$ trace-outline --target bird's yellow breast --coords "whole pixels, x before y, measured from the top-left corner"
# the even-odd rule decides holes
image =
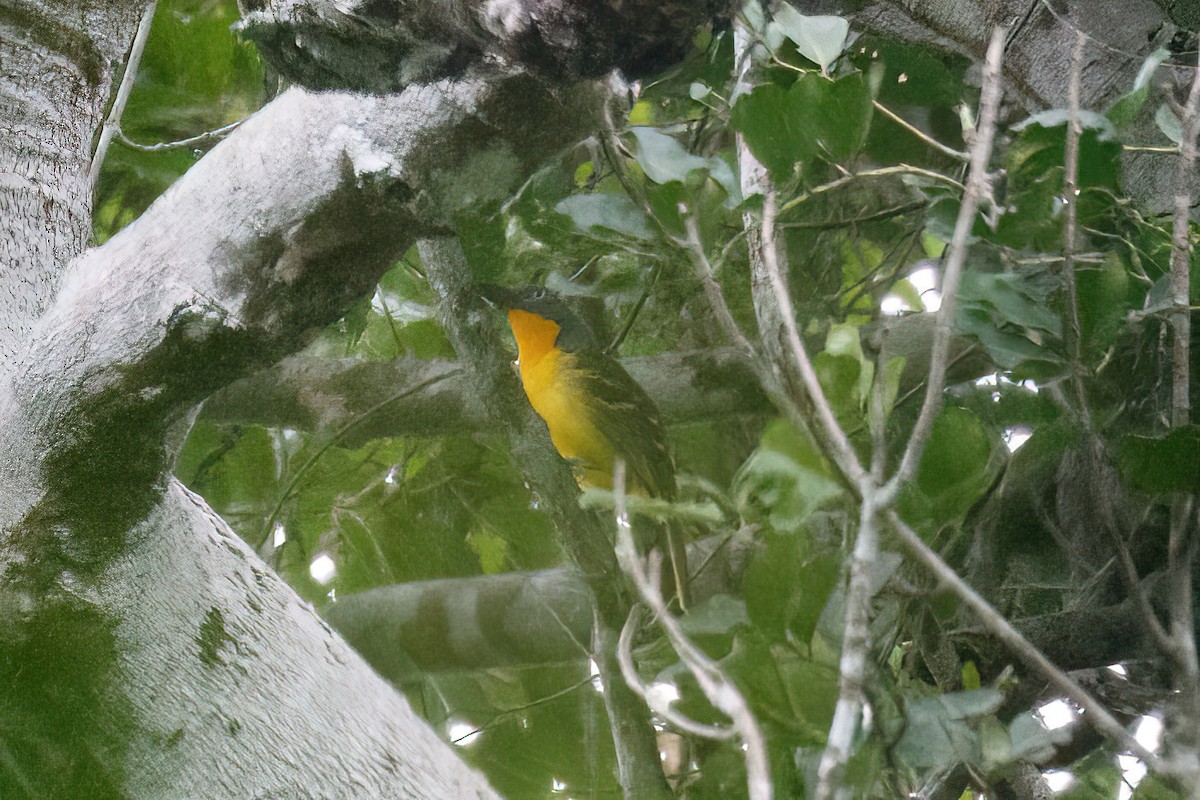
[[[552,349],[531,360],[523,353],[519,355],[519,366],[523,386],[533,408],[546,423],[554,446],[563,457],[575,461],[581,485],[611,488],[614,453],[612,445],[592,421],[589,411],[590,401],[573,374],[573,355],[558,349]]]

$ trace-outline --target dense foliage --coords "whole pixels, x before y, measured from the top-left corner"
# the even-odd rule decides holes
[[[761,68],[737,85],[731,31],[702,31],[680,67],[613,95],[616,129],[565,151],[501,206],[474,208],[457,226],[474,278],[484,283],[544,284],[579,299],[616,355],[708,350],[725,344],[695,272],[698,253],[713,266],[734,317],[752,339],[755,331],[743,214],[761,208],[762,196],[741,194],[735,134],[740,134],[778,186],[791,293],[826,394],[862,457],[869,458],[868,403],[874,381],[886,382],[888,459],[898,460],[924,391],[925,349],[918,341],[903,362],[879,358],[880,341],[904,334],[894,317],[936,308],[938,271],[961,199],[965,151],[978,93],[967,61],[907,45],[855,35],[836,19],[802,17],[785,5],[773,20],[745,20],[758,39]],[[993,161],[1001,176],[976,223],[955,325],[963,346],[920,469],[898,503],[902,517],[1014,621],[1120,603],[1126,592],[1117,561],[1123,548],[1143,576],[1163,569],[1168,493],[1197,489],[1194,428],[1166,435],[1170,406],[1164,311],[1171,241],[1170,220],[1145,216],[1122,195],[1122,154],[1126,145],[1170,146],[1180,131],[1156,77],[1162,53],[1116,106],[1082,113],[1075,242],[1078,348],[1063,280],[1065,110],[1026,117],[1010,108]],[[363,438],[356,420],[332,429],[296,430],[219,423],[199,418],[175,471],[317,605],[384,584],[547,568],[563,562],[556,535],[511,462],[503,432],[469,429],[434,437]],[[735,679],[767,734],[777,797],[802,796],[811,782],[837,699],[845,569],[858,518],[853,497],[809,434],[784,418],[756,409],[731,409],[720,417],[669,424],[685,501],[710,519],[706,535],[753,543],[735,591],[708,598],[684,617],[685,630]],[[873,578],[871,722],[851,761],[851,781],[865,797],[904,797],[965,763],[960,790],[998,785],[1021,760],[1073,769],[1076,779],[1066,798],[1116,798],[1122,774],[1111,750],[1070,727],[1047,731],[1030,712],[1055,697],[978,629],[972,616],[886,541]],[[427,675],[409,696],[510,798],[615,796],[613,753],[604,707],[583,648],[573,663]],[[264,70],[227,28],[237,15],[231,1],[162,1],[123,128],[137,141],[174,140],[233,121],[264,100]],[[396,264],[369,299],[310,344],[310,356],[371,360],[455,358],[415,249]],[[102,239],[133,218],[195,159],[194,147],[145,154],[115,144],[101,187],[96,234]],[[729,798],[745,793],[744,763],[736,744],[681,740],[666,730],[660,735],[676,787],[690,798]],[[665,641],[645,639],[636,651],[643,674],[679,692],[678,709],[701,721],[719,720]],[[1096,676],[1096,682],[1139,684],[1143,705],[1121,708],[1126,720],[1161,711],[1169,685],[1152,662],[1136,661],[1130,648],[1123,678]],[[1127,141],[1126,130],[1146,114],[1159,121],[1160,141]],[[1134,797],[1170,796],[1149,778]]]

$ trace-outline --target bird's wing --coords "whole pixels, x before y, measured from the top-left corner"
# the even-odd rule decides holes
[[[673,499],[676,493],[674,468],[658,409],[642,388],[615,359],[595,350],[583,350],[572,353],[578,371],[577,376],[586,395],[595,399],[597,407],[591,410],[592,422],[611,443],[616,453],[625,459],[631,485],[652,496]]]

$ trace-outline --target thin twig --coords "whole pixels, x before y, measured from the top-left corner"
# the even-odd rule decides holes
[[[102,166],[106,158],[108,149],[114,136],[120,128],[120,121],[133,86],[151,26],[156,7],[157,0],[152,0],[146,8],[139,23],[126,63],[123,75],[111,108],[101,130],[96,149],[89,169],[89,181],[90,193],[94,197]]]
[[[965,191],[964,185],[954,179],[935,171],[904,164],[897,165],[848,174],[831,182],[817,186],[789,200],[779,208],[779,213],[785,213],[815,196],[840,188],[860,179],[905,175],[911,175],[921,177],[948,185],[961,191]]]
[[[1180,152],[1179,146],[1161,146],[1139,145],[1131,145],[1125,144],[1121,146],[1123,151],[1134,152],[1146,152],[1168,154],[1176,154]]]
[[[826,220],[779,223],[777,227],[781,229],[820,230],[842,228],[864,223],[889,219],[923,209],[929,204],[922,200],[859,216]]]
[[[1172,426],[1177,427],[1188,425],[1190,414],[1189,382],[1190,334],[1189,289],[1191,244],[1189,239],[1191,191],[1195,176],[1197,121],[1197,105],[1200,100],[1200,66],[1198,66],[1181,118],[1182,140],[1176,178],[1175,209],[1172,237],[1171,276],[1172,307],[1171,324],[1173,335],[1172,370],[1173,378],[1172,401]]]
[[[1161,770],[1161,760],[1146,748],[1109,713],[1107,709],[1076,682],[1063,672],[1010,624],[1008,620],[970,586],[893,511],[887,511],[886,520],[906,550],[948,587],[969,608],[974,612],[984,626],[1022,661],[1039,673],[1085,711],[1085,718],[1099,733],[1122,749],[1131,753],[1157,771]]]
[[[148,145],[131,140],[119,128],[116,133],[117,141],[128,148],[143,152],[159,152],[186,148],[223,138],[241,125],[249,117],[245,117],[215,129],[184,139],[168,142],[161,142]]]
[[[1196,548],[1196,527],[1192,518],[1193,497],[1178,493],[1172,498],[1168,547],[1168,574],[1170,578],[1171,634],[1179,654],[1175,683],[1181,694],[1179,720],[1186,725],[1179,738],[1187,743],[1180,748],[1187,757],[1174,759],[1180,764],[1181,780],[1195,784],[1200,770],[1200,701],[1200,664],[1195,637],[1192,573]],[[1190,423],[1190,347],[1191,325],[1189,299],[1191,246],[1190,215],[1197,151],[1196,142],[1200,101],[1200,67],[1198,63],[1187,99],[1180,113],[1182,136],[1176,179],[1175,208],[1172,237],[1171,274],[1172,385],[1171,426],[1177,429]]]
[[[919,138],[929,146],[941,153],[962,162],[969,162],[968,154],[945,145],[922,131],[875,99],[874,107],[898,125]]]
[[[614,466],[614,504],[617,533],[616,553],[623,570],[631,579],[640,598],[650,610],[683,664],[690,670],[708,701],[731,720],[733,730],[741,741],[745,754],[749,800],[773,800],[773,791],[765,737],[744,696],[716,662],[710,658],[687,637],[677,619],[670,613],[658,583],[660,561],[657,552],[651,552],[649,559],[644,560],[638,554],[633,538],[625,497],[625,462],[618,458]],[[628,620],[621,637],[628,642],[632,635],[625,632],[630,626]],[[723,728],[718,738],[727,738]],[[622,658],[623,673],[628,660]],[[635,693],[639,687],[631,683]]]
[[[284,505],[298,487],[299,483],[322,456],[332,447],[342,441],[346,434],[369,419],[390,404],[404,398],[422,391],[442,381],[459,374],[459,370],[455,369],[432,377],[383,400],[353,418],[341,427],[294,473],[265,521],[256,549],[261,551],[273,531],[275,522]]]
[[[1121,565],[1125,581],[1137,605],[1146,625],[1159,648],[1173,657],[1177,657],[1178,649],[1168,633],[1159,620],[1140,577],[1126,542],[1115,531],[1112,537],[1118,560]]]
[[[645,285],[637,300],[627,316],[620,330],[605,349],[605,353],[614,355],[627,337],[649,297],[661,271],[661,262],[655,262],[646,281]],[[589,266],[594,259],[588,261]],[[579,271],[583,271],[587,265]]]
[[[485,722],[478,725],[454,738],[449,740],[453,744],[463,743],[471,737],[484,732],[499,723],[535,708],[552,702],[593,684],[593,678],[589,676],[569,686],[521,705],[503,711],[492,716]]]
[[[866,491],[861,505],[859,530],[850,564],[850,576],[847,590],[844,628],[839,666],[839,694],[825,747],[818,764],[815,798],[821,800],[843,796],[842,778],[846,765],[851,758],[854,739],[861,723],[866,700],[865,685],[869,646],[871,585],[870,575],[878,554],[878,511],[873,502],[874,492]]]
[[[700,280],[711,311],[719,324],[736,347],[752,357],[756,352],[734,318],[724,298],[724,294],[709,260],[701,239],[696,215],[689,210],[684,217],[685,229],[688,237],[682,242],[692,259],[697,278]]]
[[[932,429],[934,419],[941,408],[951,337],[957,305],[957,292],[967,252],[967,244],[979,204],[987,189],[988,170],[1001,94],[1001,65],[1005,30],[998,26],[993,32],[985,61],[978,122],[970,150],[972,158],[967,183],[949,248],[942,284],[942,300],[937,315],[925,396],[919,415],[896,473],[882,490],[881,506],[886,507],[897,496],[900,487],[914,474]]]
[[[632,641],[639,627],[638,618],[645,611],[642,605],[633,605],[619,638],[617,652],[622,674],[626,683],[647,705],[657,716],[682,731],[698,737],[719,741],[736,738],[738,732],[730,726],[713,725],[698,722],[683,714],[672,709],[670,702],[654,692],[642,679],[638,673],[632,657]]]
[[[1092,427],[1082,377],[1081,333],[1075,272],[1075,243],[1077,224],[1079,148],[1082,131],[1080,116],[1080,87],[1084,44],[1087,38],[1078,30],[1072,54],[1068,94],[1069,115],[1064,150],[1064,196],[1066,207],[1064,231],[1062,276],[1067,295],[1066,343],[1071,364],[1071,380],[1078,406],[1077,413],[1087,429]]]

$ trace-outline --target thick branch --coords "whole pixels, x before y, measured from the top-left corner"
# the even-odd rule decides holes
[[[334,797],[383,798],[401,795],[415,799],[496,798],[481,775],[468,768],[390,686],[374,672],[197,497],[176,483],[134,536],[137,546],[106,578],[99,607],[121,621],[113,628],[114,646],[120,654],[120,688],[99,708],[126,710],[143,735],[131,738],[123,768],[131,780],[120,795],[133,798]],[[337,756],[319,759],[303,749],[306,744]]]
[[[388,436],[432,436],[483,427],[488,421],[465,399],[475,392],[470,379],[456,363],[405,358],[390,361],[334,360],[298,355],[232,384],[205,402],[202,418],[218,423],[253,424],[315,432],[340,428],[374,407],[380,409],[354,427],[350,440],[357,442]],[[647,390],[669,422],[688,422],[765,411],[770,407],[757,386],[754,375],[735,351],[724,349],[621,359],[624,367]]]
[[[241,0],[246,13],[242,30],[285,77],[311,87],[348,88],[384,92],[447,75],[490,53],[561,78],[597,77],[617,67],[635,78],[678,62],[686,54],[695,28],[722,16],[730,5],[724,0],[664,3],[657,0],[577,2],[573,0],[443,0],[439,3],[408,0],[382,3],[371,0]]]
[[[35,426],[45,433],[65,426],[71,436],[53,435],[62,470],[48,469],[59,513],[102,518],[95,522],[120,529],[155,501],[155,485],[171,455],[161,445],[168,426],[208,393],[298,347],[309,331],[336,320],[352,301],[370,292],[381,274],[417,234],[445,226],[459,205],[467,181],[478,201],[504,196],[550,153],[575,139],[587,126],[586,110],[566,106],[539,81],[516,72],[482,68],[457,82],[418,87],[388,98],[289,91],[252,118],[202,160],[135,223],[73,266],[53,307],[43,318],[15,381],[19,401],[40,411]],[[534,99],[544,112],[534,117],[517,112]],[[100,475],[78,468],[78,456],[93,464]],[[127,485],[114,488],[111,475],[120,475]],[[28,457],[27,449],[13,456],[16,464]]]
[[[322,609],[323,616],[383,675],[397,684],[417,680],[423,672],[482,669],[575,661],[587,658],[593,620],[588,589],[578,572],[566,566],[547,570],[417,582],[373,589],[344,597]],[[697,603],[716,595],[736,593],[753,543],[745,538],[728,542],[719,536],[689,544],[688,564],[704,565],[688,584]]]

